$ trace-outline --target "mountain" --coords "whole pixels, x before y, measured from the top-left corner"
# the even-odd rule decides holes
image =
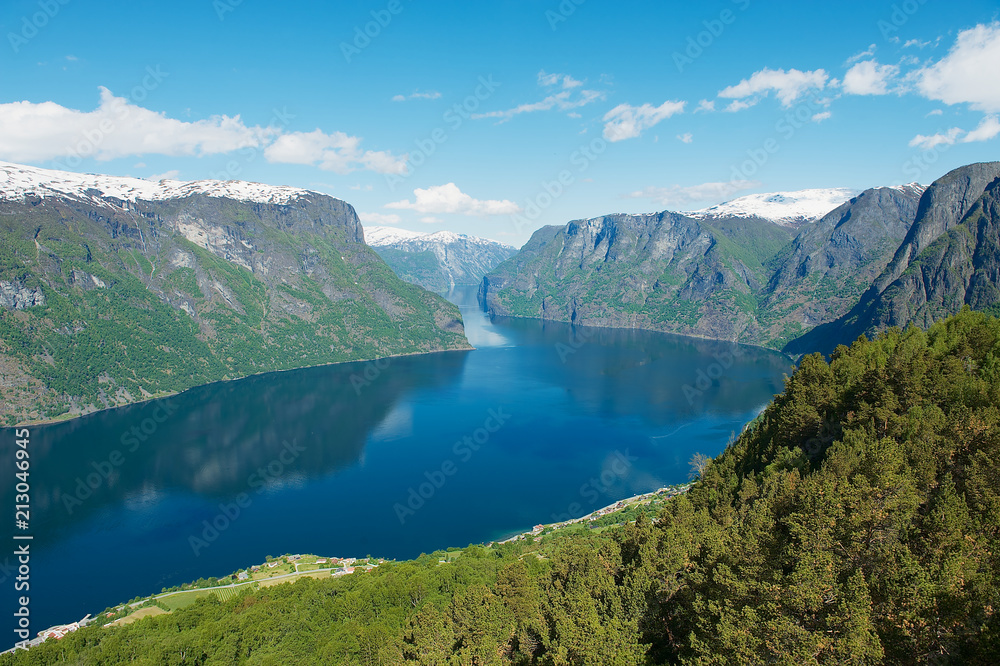
[[[768,220],[780,225],[795,228],[816,220],[857,195],[858,191],[845,188],[832,188],[828,189],[810,189],[792,192],[779,192],[747,195],[712,207],[688,213],[688,217],[708,220],[735,217],[753,217]]]
[[[458,309],[439,297],[400,280],[366,244],[355,210],[343,201],[312,191],[233,181],[160,181],[78,174],[0,163],[0,388],[3,398],[0,417],[9,423],[84,413],[214,381],[305,366],[422,352],[469,348]]]
[[[421,233],[387,227],[373,226],[365,229],[365,240],[393,269],[402,279],[439,293],[445,293],[457,285],[478,285],[487,273],[517,252],[516,248],[495,241],[444,231]]]
[[[788,193],[748,197],[698,213],[661,213],[649,215],[615,215],[539,229],[518,254],[484,278],[480,294],[485,307],[493,314],[549,318],[591,325],[646,328],[674,333],[780,347],[807,328],[844,314],[887,263],[910,227],[922,186],[871,189],[839,205],[849,190],[813,190],[810,194]],[[820,213],[821,218],[802,223],[805,209]]]
[[[871,335],[889,326],[928,325],[937,318],[955,313],[965,305],[978,309],[992,309],[996,300],[986,281],[994,265],[1000,260],[995,241],[996,228],[992,226],[991,197],[995,197],[996,180],[1000,177],[1000,162],[967,165],[954,170],[933,183],[922,195],[914,222],[890,262],[850,310],[839,318],[809,332],[785,348],[790,353],[804,353],[817,350],[829,353],[839,344],[848,344],[862,334]]]
[[[484,278],[480,297],[490,312],[499,315],[538,317],[586,325],[645,328],[729,340],[757,335],[755,292],[769,279],[766,265],[791,238],[791,230],[757,218],[727,218],[710,222],[696,220],[676,212],[644,215],[611,215],[538,230],[518,254]]]
[[[899,187],[885,187],[868,190],[840,206],[812,224],[805,226],[780,255],[780,260],[774,263],[775,270],[760,298],[760,313],[769,323],[772,339],[778,343],[845,314],[886,267],[911,226],[924,186],[911,184]]]

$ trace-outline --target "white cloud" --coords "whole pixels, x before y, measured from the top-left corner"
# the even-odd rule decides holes
[[[851,64],[872,56],[875,54],[877,48],[876,44],[872,43],[866,50],[852,56],[846,61],[846,64]]]
[[[221,115],[193,122],[183,122],[135,105],[125,98],[115,96],[108,89],[101,87],[99,107],[91,111],[82,111],[68,108],[53,102],[34,103],[25,101],[0,104],[0,157],[14,161],[41,161],[72,156],[83,158],[92,157],[103,161],[128,156],[155,154],[171,156],[206,155],[230,152],[241,148],[262,146],[278,132],[274,128],[246,127],[238,115],[233,117]]]
[[[363,185],[359,183],[357,184],[349,186],[349,189],[355,191],[372,191],[373,187],[371,184]],[[331,185],[327,187],[332,187]]]
[[[907,41],[903,44],[903,48],[918,47],[916,48],[922,49],[929,47],[935,47],[941,42],[941,37],[939,37],[933,41],[923,41],[916,39],[911,39]]]
[[[398,102],[403,102],[416,99],[428,99],[432,100],[441,98],[442,94],[436,91],[422,92],[416,91],[408,95],[398,94],[393,97],[391,101]]]
[[[311,132],[296,132],[282,135],[264,150],[265,159],[273,163],[282,163],[315,165],[322,169],[341,174],[346,174],[362,168],[383,174],[404,174],[406,170],[406,156],[398,157],[384,151],[362,151],[360,147],[362,139],[339,132],[327,134],[317,129]]]
[[[742,180],[735,180],[724,182],[710,182],[692,186],[647,187],[643,190],[630,193],[625,198],[649,199],[661,205],[668,206],[684,206],[693,202],[721,201],[739,192],[755,188],[761,185],[758,181]]]
[[[565,89],[570,89],[582,86],[584,82],[574,79],[571,75],[565,74],[549,74],[542,70],[538,73],[538,85],[545,87],[550,87],[560,85]]]
[[[443,224],[444,220],[440,218],[432,216],[428,216],[420,218],[420,222],[427,224]]]
[[[383,225],[395,225],[399,224],[403,221],[400,216],[396,214],[368,213],[364,212],[358,212],[358,217],[364,225],[378,226]]]
[[[930,99],[937,100],[949,105],[967,103],[974,109],[989,112],[1000,112],[1000,77],[996,76],[997,63],[1000,63],[1000,21],[987,25],[982,24],[959,33],[955,44],[944,58],[932,65],[919,70],[916,74],[917,88],[921,94]]]
[[[725,107],[724,111],[733,113],[741,111],[756,105],[759,100],[744,101],[740,100],[735,100]]]
[[[405,200],[387,204],[386,208],[394,209],[411,210],[427,214],[441,214],[446,213],[481,216],[513,214],[519,212],[520,208],[516,203],[506,200],[478,200],[462,192],[453,182],[444,185],[414,190],[415,201]]]
[[[159,174],[152,175],[145,179],[152,181],[157,182],[161,180],[175,180],[179,174],[179,170],[169,170],[169,171]]]
[[[694,139],[692,133],[686,133],[677,135],[677,139],[686,144],[692,143]]]
[[[537,80],[539,86],[548,90],[549,94],[543,99],[537,102],[527,103],[505,110],[477,113],[472,114],[470,118],[477,119],[496,118],[502,124],[521,114],[553,110],[571,112],[576,109],[604,99],[607,95],[601,91],[589,89],[582,89],[583,83],[567,74],[548,74],[543,70],[538,73]],[[579,114],[569,113],[570,117],[579,117]],[[559,92],[552,92],[552,88],[560,88]]]
[[[728,99],[743,100],[747,98],[765,96],[773,90],[783,106],[788,107],[805,92],[811,89],[823,90],[830,78],[823,68],[805,72],[795,69],[785,70],[764,68],[736,85],[730,86],[719,92],[720,97]]]
[[[857,95],[886,95],[889,91],[888,87],[890,82],[899,72],[899,67],[892,65],[880,65],[876,60],[866,60],[856,64],[848,70],[844,77],[843,88],[846,93]]]
[[[930,136],[918,135],[908,143],[912,147],[918,147],[926,150],[935,148],[940,145],[952,145],[958,142],[965,143],[981,142],[990,140],[1000,135],[1000,121],[997,116],[991,115],[984,118],[974,130],[966,131],[956,127]]]
[[[515,116],[522,114],[555,109],[562,111],[570,111],[587,105],[605,98],[605,93],[592,90],[581,90],[579,95],[574,98],[571,90],[564,90],[558,93],[549,96],[538,102],[523,104],[507,110],[472,114],[471,118],[475,119],[494,118],[499,118],[501,123],[507,122]]]
[[[1000,134],[1000,122],[996,116],[986,116],[980,123],[977,128],[967,133],[962,139],[963,143],[979,142],[993,139]]]
[[[939,133],[930,136],[918,135],[909,142],[910,147],[918,147],[926,150],[935,148],[940,145],[953,145],[964,132],[959,128],[952,128],[944,133]]]
[[[699,103],[693,113],[704,112],[715,112],[715,102],[703,99]]]
[[[817,113],[812,116],[812,121],[818,123],[819,123],[832,117],[832,112],[827,111]]]
[[[943,115],[943,110],[939,109],[936,109],[931,111],[924,117],[938,116]]]
[[[639,137],[643,131],[652,127],[675,114],[682,113],[686,103],[682,101],[667,101],[658,107],[647,104],[636,107],[626,104],[622,104],[609,111],[604,117],[605,125],[603,133],[605,139],[612,142]]]

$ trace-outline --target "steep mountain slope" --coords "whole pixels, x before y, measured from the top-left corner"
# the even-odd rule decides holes
[[[757,200],[747,198],[697,214],[664,213],[641,216],[616,215],[539,230],[516,257],[485,277],[480,295],[486,307],[495,314],[549,318],[598,325],[636,327],[779,347],[808,328],[844,314],[888,263],[912,222],[922,187],[915,185],[866,191],[829,212],[832,203],[850,191],[828,189],[801,202],[775,203],[769,214],[785,213],[770,220],[758,216],[766,211]],[[828,211],[820,220],[795,227],[789,220],[800,220],[802,208]]]
[[[480,298],[493,314],[547,318],[589,325],[645,328],[726,340],[755,339],[760,335],[755,316],[757,292],[770,276],[766,265],[791,238],[791,230],[757,218],[725,218],[710,222],[695,220],[678,213],[667,212],[647,215],[615,215],[571,222],[562,228],[548,227],[539,230],[515,257],[484,278]]]
[[[850,311],[834,321],[818,327],[788,345],[785,350],[790,353],[830,352],[839,344],[848,344],[862,334],[870,334],[890,325],[906,326],[912,323],[924,326],[930,323],[924,304],[940,302],[939,316],[956,312],[966,300],[957,285],[949,283],[960,275],[971,275],[974,267],[967,265],[935,274],[928,267],[944,259],[966,263],[972,260],[960,249],[938,256],[944,245],[951,245],[952,241],[938,241],[948,232],[961,224],[989,187],[1000,175],[1000,162],[967,165],[952,171],[933,183],[922,195],[914,222],[892,260]],[[904,282],[910,286],[895,284],[918,260],[927,265],[918,270],[914,268]],[[918,276],[927,282],[919,287],[913,282]],[[911,296],[917,299],[911,304],[904,304]],[[936,246],[933,252],[925,258],[923,254]],[[983,255],[977,261],[987,261]]]
[[[912,261],[906,271],[887,288],[880,297],[870,328],[879,330],[891,326],[906,326],[911,324],[925,328],[938,319],[956,313],[966,304],[975,310],[996,312],[1000,307],[1000,204],[1000,177],[987,189],[958,226],[941,235]]]
[[[761,296],[761,316],[776,340],[807,330],[818,324],[830,321],[846,313],[885,268],[906,235],[915,216],[919,200],[925,187],[912,184],[896,188],[878,188],[865,191],[812,224],[806,225],[794,240],[782,252],[775,271]]]
[[[407,353],[468,348],[458,309],[439,298],[399,279],[367,245],[353,207],[321,193],[247,183],[207,181],[188,183],[79,175],[0,163],[0,417],[10,422],[86,412],[216,380],[275,370]]]
[[[444,293],[457,285],[478,285],[487,273],[517,252],[516,248],[491,240],[445,231],[423,234],[400,229],[374,226],[365,229],[365,240],[393,269],[401,278],[435,292]]]

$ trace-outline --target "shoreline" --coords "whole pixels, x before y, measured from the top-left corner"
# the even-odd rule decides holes
[[[503,539],[477,544],[487,548],[541,535],[548,528],[555,530],[586,521],[599,519],[659,497],[666,500],[687,492],[694,483],[693,482],[662,487],[657,490],[621,499],[583,516],[556,523],[540,524],[531,530],[519,532]],[[162,598],[184,594],[211,593],[218,589],[235,589],[258,583],[276,581],[290,582],[298,577],[319,573],[331,573],[331,578],[346,574],[337,574],[342,568],[333,567],[299,572],[296,567],[296,572],[263,579],[242,581],[205,588],[195,588],[156,593],[143,597],[137,602],[124,602],[108,608],[126,608],[138,609],[147,603]],[[83,619],[68,625],[56,625],[38,633],[43,634],[55,628],[73,625],[84,627],[96,621],[101,615],[93,616],[89,613]],[[340,561],[351,567],[360,558],[332,558]],[[33,647],[49,639],[37,636],[29,642],[29,647]],[[0,654],[12,653],[20,649],[28,649],[15,646],[6,650],[0,651]],[[398,561],[379,558],[371,558],[380,564]],[[370,564],[371,560],[366,560],[370,563],[362,569],[368,571],[379,566]],[[101,626],[105,628],[114,625],[114,621]],[[303,556],[292,556],[294,560]]]
[[[668,499],[687,492],[693,484],[693,481],[688,483],[662,487],[654,491],[636,495],[618,500],[606,506],[579,517],[560,522],[536,525],[533,529],[513,534],[501,540],[493,541],[482,545],[487,546],[509,543],[529,537],[534,537],[543,533],[545,529],[558,529],[587,521],[593,521],[652,499],[656,497]]]
[[[356,363],[369,363],[384,360],[438,354],[475,351],[477,349],[469,343],[469,347],[397,354],[375,358],[333,362],[299,367],[265,371],[228,379],[221,379],[189,387],[182,390],[154,395],[126,403],[100,408],[89,412],[77,414],[66,414],[40,420],[21,422],[11,426],[0,426],[0,431],[20,428],[41,427],[63,423],[103,412],[134,406],[174,397],[195,389],[212,386],[216,384],[227,384],[265,375],[292,372],[310,369],[344,365]]]
[[[577,323],[563,319],[557,319],[534,316],[507,314],[498,314],[485,309],[484,313],[488,316],[493,317],[550,322],[564,324],[574,327],[611,330],[612,331],[643,331],[708,342],[717,342],[746,347],[769,352],[785,357],[795,363],[796,357],[781,350],[752,343],[729,340],[700,335],[680,333],[653,328],[638,326],[612,326]]]

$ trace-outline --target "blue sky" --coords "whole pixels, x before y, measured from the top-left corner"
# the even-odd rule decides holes
[[[450,229],[521,245],[536,227],[609,213],[696,209],[753,192],[930,182],[957,165],[1000,158],[1000,9],[990,1],[920,2],[767,3],[751,0],[692,3],[571,0],[418,3],[412,0],[270,3],[253,0],[88,3],[81,0],[7,0],[0,11],[0,159],[46,167],[143,177],[234,178],[315,189],[350,201],[366,221],[422,231]]]

